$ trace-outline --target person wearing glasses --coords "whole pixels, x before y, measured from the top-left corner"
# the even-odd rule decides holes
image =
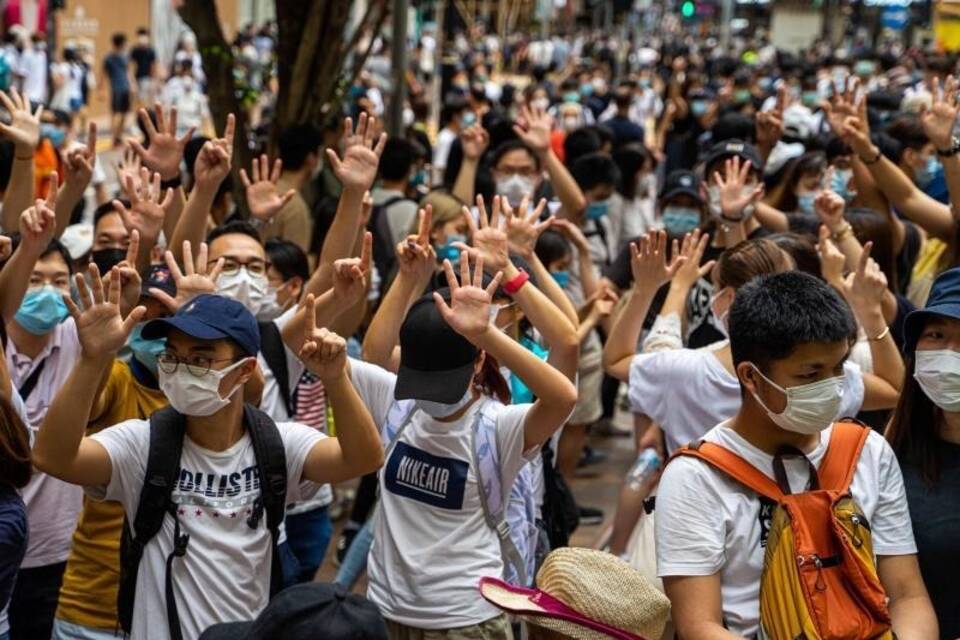
[[[186,430],[179,463],[181,470],[171,496],[177,515],[166,517],[159,533],[146,544],[138,572],[131,638],[167,638],[170,627],[164,581],[169,570],[183,638],[195,638],[211,624],[254,618],[267,604],[270,587],[272,536],[266,525],[251,525],[242,507],[261,497],[253,441],[247,429],[242,388],[254,375],[260,343],[259,329],[253,314],[236,300],[213,294],[203,294],[184,302],[173,316],[151,320],[140,330],[144,340],[164,340],[164,348],[157,356],[158,383],[173,409],[185,419]],[[152,431],[145,420],[126,420],[85,438],[86,417],[92,410],[100,384],[115,357],[147,310],[139,305],[123,317],[120,307],[120,272],[115,267],[103,280],[92,264],[87,285],[83,277],[76,277],[79,303],[64,295],[64,300],[75,323],[82,352],[65,383],[56,396],[40,428],[33,452],[35,467],[62,480],[83,486],[90,499],[120,501],[128,518],[134,517],[145,480]],[[303,344],[297,353],[308,369],[323,381],[329,401],[338,418],[338,438],[326,438],[315,429],[293,422],[275,423],[283,444],[286,470],[286,501],[301,499],[301,483],[341,482],[380,468],[384,457],[378,430],[349,379],[345,340],[325,329],[317,329],[317,301],[310,295],[301,311],[304,317]],[[186,553],[169,567],[167,557],[179,529],[190,535]],[[208,272],[196,273],[184,250],[186,273],[179,282]],[[212,280],[224,263],[218,261],[208,276]],[[202,246],[198,263],[206,259]]]

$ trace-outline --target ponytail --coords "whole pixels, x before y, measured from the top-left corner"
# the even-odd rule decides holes
[[[498,361],[489,353],[485,353],[481,369],[476,375],[474,379],[475,386],[485,395],[493,397],[500,401],[503,404],[510,404],[512,400],[510,388],[508,383],[501,374]]]

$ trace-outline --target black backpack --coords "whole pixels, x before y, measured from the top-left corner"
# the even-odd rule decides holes
[[[150,442],[147,466],[131,533],[129,519],[125,516],[120,546],[120,579],[117,603],[119,624],[125,632],[131,633],[136,585],[140,562],[146,545],[160,530],[164,519],[168,514],[175,519],[174,550],[166,559],[165,596],[170,640],[182,640],[182,631],[175,597],[171,570],[174,559],[186,555],[190,534],[182,534],[176,506],[171,499],[172,491],[180,476],[180,460],[186,426],[185,418],[170,406],[155,412],[149,419]],[[261,495],[253,502],[253,512],[246,520],[251,529],[256,529],[264,513],[272,541],[271,577],[270,592],[271,597],[282,589],[283,578],[277,546],[278,530],[284,519],[287,485],[287,475],[284,445],[276,425],[266,414],[248,404],[244,406],[245,423],[252,439],[261,485]]]
[[[554,454],[548,441],[543,445],[541,450],[544,481],[544,493],[541,511],[543,523],[551,549],[569,546],[569,538],[579,525],[579,515],[577,505],[571,490],[563,477],[554,465]]]
[[[261,348],[260,352],[276,380],[289,419],[294,420],[296,410],[295,391],[290,389],[289,372],[286,356],[286,348],[279,328],[273,321],[258,323],[261,339]]]
[[[373,235],[373,261],[382,280],[387,282],[396,266],[396,247],[393,242],[387,211],[390,207],[399,202],[410,200],[403,196],[394,196],[373,208],[368,225],[368,229]]]

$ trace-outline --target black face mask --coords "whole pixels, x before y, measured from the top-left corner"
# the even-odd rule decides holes
[[[98,268],[101,275],[108,273],[112,268],[124,260],[127,252],[125,249],[113,248],[108,248],[95,251],[91,253],[91,260]]]

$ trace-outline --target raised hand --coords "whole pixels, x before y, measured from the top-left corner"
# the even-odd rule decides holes
[[[673,278],[682,264],[684,259],[679,256],[679,251],[675,252],[673,259],[668,266],[666,258],[667,235],[663,230],[650,232],[637,241],[630,244],[631,262],[631,270],[634,282],[634,287],[655,291]]]
[[[607,287],[602,287],[588,299],[585,304],[591,310],[588,312],[598,318],[610,317],[619,300],[619,296],[611,289]]]
[[[333,149],[326,149],[327,157],[337,177],[345,189],[353,189],[361,192],[370,189],[376,177],[379,162],[387,137],[383,132],[375,140],[376,119],[361,112],[355,132],[350,118],[344,119],[344,156],[342,160]]]
[[[786,87],[782,85],[778,88],[776,105],[772,110],[761,112],[756,115],[756,138],[757,146],[772,149],[782,137],[783,131],[783,115],[789,98]]]
[[[553,228],[559,232],[577,248],[578,252],[582,254],[589,253],[590,249],[589,242],[582,230],[579,226],[569,220],[560,218],[552,218],[551,228]]]
[[[487,131],[479,124],[475,124],[465,129],[460,133],[460,137],[464,159],[478,160],[486,150],[488,148],[490,139]]]
[[[839,136],[844,136],[845,124],[847,117],[857,116],[858,112],[857,96],[859,84],[859,78],[854,77],[846,79],[843,91],[837,90],[835,86],[833,93],[829,100],[822,102],[822,107],[832,130]]]
[[[278,158],[274,161],[273,168],[271,173],[269,160],[266,154],[262,154],[259,159],[254,159],[252,163],[252,181],[244,169],[240,169],[240,177],[246,192],[247,200],[251,215],[255,218],[264,222],[271,220],[293,197],[297,192],[292,188],[282,195],[277,192],[277,183],[280,177],[282,169],[282,160]]]
[[[821,274],[826,282],[841,291],[845,292],[844,271],[846,259],[836,246],[831,239],[832,231],[825,225],[821,225],[819,231],[819,241],[817,247],[821,268]]]
[[[921,114],[920,118],[923,129],[927,136],[937,149],[946,151],[953,147],[953,133],[959,110],[957,105],[958,81],[953,75],[948,76],[942,89],[938,78],[934,78],[932,87],[933,101],[932,107]]]
[[[512,209],[506,199],[501,199],[501,206],[504,210],[505,220],[505,228],[510,252],[520,256],[529,261],[534,253],[537,241],[542,232],[551,226],[553,218],[549,218],[543,221],[539,220],[547,203],[546,199],[542,198],[534,210],[528,214],[529,202],[529,196],[524,196],[517,209]]]
[[[709,242],[709,234],[701,234],[700,229],[696,229],[691,233],[685,234],[682,243],[674,242],[673,260],[681,262],[674,275],[672,281],[676,286],[685,289],[691,289],[697,281],[709,274],[715,264],[713,260],[701,265],[701,261]]]
[[[365,231],[360,258],[347,258],[334,261],[333,266],[333,279],[334,297],[344,308],[353,306],[361,301],[366,293],[372,253],[372,233]]]
[[[836,233],[843,228],[845,222],[844,217],[844,213],[846,205],[844,198],[829,188],[832,185],[833,173],[832,167],[827,173],[824,182],[828,187],[823,190],[819,193],[814,201],[814,208],[822,223],[829,228],[832,233]]]
[[[756,204],[763,195],[763,186],[750,187],[747,183],[752,164],[749,160],[741,164],[739,157],[735,156],[725,161],[725,175],[721,176],[719,172],[714,172],[713,181],[720,189],[720,199],[721,217],[730,221],[741,221],[749,217],[750,213],[749,207]]]
[[[96,124],[91,121],[88,127],[87,141],[85,145],[77,145],[66,154],[64,160],[65,176],[65,188],[69,189],[76,193],[82,193],[90,182],[96,161],[96,147],[97,131]]]
[[[861,159],[875,157],[878,151],[872,142],[867,112],[866,97],[861,97],[856,104],[855,114],[844,118],[841,137]]]
[[[232,113],[228,115],[225,131],[222,137],[213,139],[204,144],[194,164],[194,178],[197,186],[211,193],[217,190],[222,181],[229,175],[232,165],[233,144],[235,128],[235,117]]]
[[[470,254],[462,254],[460,261],[461,280],[459,284],[449,260],[444,260],[443,266],[451,296],[449,305],[438,292],[432,293],[435,303],[441,315],[450,327],[469,340],[474,340],[483,335],[490,325],[490,317],[489,310],[493,295],[500,283],[502,272],[498,271],[486,289],[482,288],[483,266],[483,256],[477,257],[472,275],[470,269]]]
[[[195,127],[191,127],[181,138],[176,138],[177,124],[177,111],[174,106],[169,109],[169,117],[165,116],[163,108],[158,101],[154,107],[158,124],[155,127],[145,107],[139,110],[139,116],[147,135],[149,145],[146,149],[138,140],[131,138],[127,142],[139,156],[147,167],[161,175],[162,180],[170,180],[176,178],[180,172],[180,166],[185,145],[193,135]]]
[[[54,210],[54,202],[48,196],[48,200],[37,199],[34,206],[29,208],[22,212],[19,222],[19,229],[24,247],[33,253],[38,254],[45,250],[54,237],[56,229],[56,218]]]
[[[129,242],[125,258],[117,266],[121,276],[121,296],[128,309],[134,308],[139,300],[141,293],[142,279],[136,267],[140,244],[140,232],[135,229],[130,232]]]
[[[436,254],[430,241],[429,233],[432,223],[432,205],[428,205],[419,211],[418,235],[409,235],[405,240],[398,243],[396,252],[400,272],[414,277],[416,282],[426,282],[434,273],[436,258]]]
[[[165,213],[173,197],[173,189],[168,189],[165,197],[161,202],[161,177],[159,173],[154,173],[151,178],[149,169],[141,168],[139,187],[129,177],[123,188],[131,204],[130,210],[126,208],[120,200],[113,200],[113,206],[120,214],[128,230],[138,229],[141,237],[151,243],[155,242],[163,228]]]
[[[499,270],[506,268],[509,261],[509,244],[506,231],[500,228],[500,216],[503,199],[499,196],[493,196],[491,214],[488,218],[484,198],[479,194],[476,199],[478,211],[479,228],[474,219],[470,210],[467,206],[462,207],[462,214],[470,227],[472,243],[472,248],[462,243],[455,243],[454,246],[465,252],[472,253],[475,260],[480,255],[488,268]]]
[[[346,341],[335,333],[324,328],[317,329],[316,324],[316,304],[314,296],[311,294],[306,297],[305,304],[306,321],[305,338],[298,356],[309,371],[320,378],[322,382],[328,384],[346,374],[347,358]]]
[[[553,119],[544,109],[534,106],[524,105],[521,109],[521,114],[513,129],[520,139],[539,155],[543,155],[550,151],[551,136],[553,125]]]
[[[216,282],[225,261],[221,257],[211,270],[208,264],[208,247],[206,243],[201,243],[196,263],[194,263],[191,245],[190,241],[183,241],[183,249],[184,271],[180,269],[171,251],[166,251],[164,258],[176,285],[176,297],[172,297],[165,292],[157,288],[151,288],[150,293],[167,307],[172,313],[176,313],[179,308],[197,296],[208,293],[216,293]]]
[[[369,190],[364,192],[361,202],[361,214],[358,220],[358,227],[362,228],[366,228],[372,215],[374,204],[373,198],[371,193]]]
[[[116,166],[117,179],[120,185],[125,185],[128,176],[134,180],[135,184],[139,184],[140,171],[142,164],[140,157],[130,146],[125,146],[121,159]]]
[[[142,318],[146,310],[143,306],[135,307],[124,320],[121,316],[119,304],[121,293],[121,274],[115,266],[108,275],[106,290],[96,265],[92,262],[89,266],[90,287],[82,274],[78,273],[74,276],[79,300],[79,307],[68,293],[63,293],[63,299],[76,324],[77,333],[84,357],[100,360],[112,359],[126,343],[129,336],[137,322]]]
[[[848,275],[845,281],[848,300],[862,323],[864,317],[868,314],[881,311],[881,304],[887,289],[887,281],[886,277],[875,260],[870,257],[873,246],[873,242],[867,242],[864,246],[856,271]]]
[[[31,112],[29,101],[14,86],[8,94],[0,91],[0,102],[6,110],[10,113],[11,121],[9,125],[0,122],[0,134],[15,144],[17,155],[33,154],[39,142],[40,134],[40,120],[43,110],[42,105],[37,107],[36,111]]]

